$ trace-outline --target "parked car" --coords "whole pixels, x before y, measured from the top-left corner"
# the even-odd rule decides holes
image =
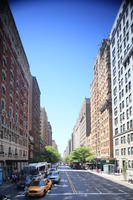
[[[30,185],[27,192],[27,196],[31,197],[36,196],[43,196],[47,191],[51,189],[52,185],[52,181],[47,179],[42,179],[40,180],[33,180]]]
[[[49,178],[52,182],[53,183],[59,183],[60,180],[60,176],[58,171],[53,171],[50,173],[52,174],[48,176],[48,180]]]

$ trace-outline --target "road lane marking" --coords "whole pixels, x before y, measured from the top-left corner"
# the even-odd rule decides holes
[[[133,195],[133,193],[57,193],[51,194],[53,193],[49,194],[46,195],[50,196],[65,196],[69,195],[67,196],[72,195],[76,195],[74,196],[79,195],[102,195],[100,196],[104,195],[103,196],[109,195],[107,196],[115,195],[113,196],[117,195],[115,196],[120,195],[130,195],[128,194]]]
[[[123,190],[119,189],[117,190],[123,193],[125,193]]]
[[[101,195],[102,193],[99,189],[95,187],[96,191],[97,190]]]
[[[75,188],[69,175],[67,171],[65,171],[65,173],[68,179],[70,185],[73,193],[77,193],[77,192]]]

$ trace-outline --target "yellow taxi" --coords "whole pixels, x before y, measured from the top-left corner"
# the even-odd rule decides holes
[[[33,197],[34,196],[43,196],[50,188],[51,190],[52,185],[52,181],[48,179],[42,179],[40,180],[33,180],[30,185],[27,192],[27,196]]]

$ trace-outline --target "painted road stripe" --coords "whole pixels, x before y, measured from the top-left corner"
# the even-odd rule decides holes
[[[101,194],[102,193],[99,189],[95,187],[96,190]]]
[[[70,185],[73,193],[76,193],[77,192],[75,188],[69,175],[67,171],[65,171],[67,177]]]
[[[104,196],[108,195],[106,196],[115,195],[113,196],[122,195],[127,195],[128,193],[56,193],[52,194],[51,193],[46,195],[51,196],[67,196],[76,195],[74,196],[79,195],[84,195],[82,196],[89,195],[106,195]],[[133,193],[130,193],[129,192],[130,195],[133,194]]]

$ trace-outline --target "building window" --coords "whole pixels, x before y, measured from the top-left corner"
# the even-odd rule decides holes
[[[133,142],[133,133],[131,133],[131,142]]]
[[[133,20],[133,11],[132,9],[131,16],[131,20]]]
[[[123,124],[123,133],[125,130],[125,124]]]
[[[130,120],[130,128],[133,128],[133,120]]]
[[[123,35],[125,38],[126,31],[124,26],[123,31]]]
[[[129,92],[131,89],[131,82],[130,80],[128,84],[129,86]]]
[[[11,149],[11,147],[9,147],[8,152],[9,156],[10,155],[12,154]]]
[[[119,156],[119,149],[116,149],[115,151],[115,155],[118,156]]]
[[[120,131],[122,134],[123,129],[122,131],[122,124],[120,127]]]
[[[11,135],[9,135],[9,142],[11,142]]]
[[[128,91],[128,86],[127,84],[125,88],[127,94]]]
[[[124,135],[122,138],[121,136],[121,144],[125,144],[126,143],[126,139]]]
[[[123,15],[123,26],[125,23],[125,15]]]
[[[124,95],[124,91],[123,88],[121,92],[123,98]]]
[[[132,116],[132,105],[129,109],[129,115]]]
[[[5,118],[2,114],[1,119],[1,123],[4,124],[5,124]]]
[[[127,19],[126,25],[126,29],[128,29],[129,25],[129,23]]]
[[[122,110],[122,104],[121,102],[119,106],[120,108],[120,113]]]
[[[131,26],[131,33],[133,33],[133,23]]]
[[[119,134],[118,133],[118,128],[116,128],[115,131],[115,135]]]
[[[116,117],[114,121],[115,125],[115,127],[118,123],[118,117]]]
[[[122,108],[124,108],[124,101],[122,101]]]
[[[13,96],[12,98],[11,94],[9,100],[10,98],[10,103],[12,106],[13,100]]]
[[[128,72],[128,79],[131,75],[131,69],[129,69]]]
[[[3,68],[7,67],[6,66],[6,62],[7,63],[5,58],[3,58],[2,63]]]
[[[132,161],[128,160],[128,168],[131,168],[131,162]]]
[[[127,137],[127,142],[130,143],[130,134],[128,134]]]
[[[132,102],[131,95],[130,93],[129,98],[129,103],[131,103]]]
[[[117,93],[117,87],[115,87],[113,93],[115,97]]]
[[[4,82],[6,79],[6,75],[5,71],[2,70],[2,81]]]
[[[126,110],[126,116],[128,120],[129,118],[129,109]]]
[[[114,100],[114,105],[118,104],[117,103],[117,97],[115,97]]]
[[[4,151],[3,145],[0,145],[0,153],[2,153],[3,155]]]
[[[133,155],[133,147],[131,147],[131,155]]]
[[[123,121],[125,118],[125,113],[123,111]]]
[[[2,86],[2,95],[5,96],[6,92],[5,86],[3,84]]]
[[[115,144],[116,146],[119,145],[119,138],[115,139]]]
[[[9,109],[9,116],[11,119],[13,115],[13,111],[11,107]]]
[[[127,123],[127,130],[129,130],[129,120]]]
[[[126,148],[122,148],[121,151],[121,155],[126,155]]]
[[[119,99],[120,101],[122,96],[120,91],[119,95]]]
[[[129,32],[127,32],[126,37],[127,43],[129,39]]]
[[[116,83],[116,76],[113,80],[113,85],[117,84]]]
[[[130,155],[131,154],[131,150],[129,146],[128,148],[128,155]]]
[[[128,97],[126,97],[126,106],[127,108],[129,104]]]
[[[17,148],[15,148],[15,155],[18,155],[17,150]]]
[[[0,131],[0,139],[3,139],[3,131]]]
[[[128,74],[126,72],[125,77],[125,83],[127,83],[128,78]]]
[[[126,10],[126,19],[128,16],[128,7]]]
[[[3,98],[1,101],[1,109],[4,110],[5,110],[5,100]]]
[[[117,107],[114,109],[114,115],[116,116],[118,112]]]

